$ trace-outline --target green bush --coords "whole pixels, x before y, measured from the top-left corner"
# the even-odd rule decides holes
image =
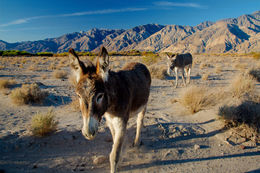
[[[258,59],[260,59],[260,52],[252,52],[251,54],[253,58]]]
[[[0,54],[2,56],[29,56],[34,55],[30,53],[25,51],[13,50],[4,50],[6,51],[1,51]]]
[[[159,55],[152,52],[142,52],[142,56],[141,61],[145,64],[149,66],[150,65],[157,63],[160,57]]]
[[[49,52],[40,52],[35,55],[40,56],[45,56],[52,57],[53,55],[53,53]]]

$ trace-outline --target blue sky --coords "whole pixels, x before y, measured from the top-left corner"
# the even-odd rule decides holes
[[[41,39],[57,37],[67,33],[85,31],[94,28],[121,29],[128,29],[135,26],[153,23],[164,25],[174,24],[181,25],[187,25],[194,26],[204,21],[215,21],[226,18],[235,17],[245,14],[250,14],[256,11],[260,10],[260,0],[91,0],[93,1],[85,0],[0,0],[0,39],[12,43],[12,42],[41,40]]]

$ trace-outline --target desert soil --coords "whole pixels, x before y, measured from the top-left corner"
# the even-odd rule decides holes
[[[94,140],[88,141],[80,133],[82,124],[81,113],[73,108],[70,103],[75,95],[73,87],[69,79],[57,79],[52,75],[55,67],[68,72],[70,71],[66,56],[57,58],[53,57],[48,58],[34,57],[23,58],[19,57],[3,57],[1,60],[0,79],[14,79],[17,84],[8,90],[3,90],[0,95],[0,172],[35,172],[39,173],[52,172],[109,172],[109,163],[108,156],[111,150],[112,144],[110,132],[105,123],[105,118],[101,121],[99,133]],[[199,172],[260,172],[260,144],[238,137],[230,130],[223,130],[224,125],[217,115],[218,109],[222,102],[220,98],[219,104],[193,114],[189,113],[181,104],[172,100],[178,97],[184,87],[180,78],[178,88],[173,88],[174,76],[166,79],[153,79],[147,112],[144,121],[145,126],[141,134],[142,143],[140,147],[132,147],[136,127],[135,118],[131,119],[128,124],[128,129],[118,169],[119,172]],[[260,63],[252,58],[205,56],[196,56],[196,62],[192,69],[190,85],[205,86],[215,88],[228,86],[232,78],[237,74]],[[38,104],[18,106],[13,103],[9,94],[11,90],[25,83],[34,83],[38,83],[43,91],[48,91],[49,95],[43,104]],[[33,115],[38,112],[47,112],[50,107],[54,110],[59,125],[56,132],[42,138],[32,136],[30,130],[30,122]],[[139,61],[138,57],[111,57],[112,69],[118,69],[128,61]],[[158,66],[166,67],[166,60],[160,60]],[[206,73],[210,74],[208,80],[203,80],[201,76]],[[206,62],[211,65],[201,69],[200,64]],[[221,72],[214,72],[217,65],[221,66]],[[260,84],[256,83],[256,87],[260,92]],[[243,64],[235,67],[234,63]]]

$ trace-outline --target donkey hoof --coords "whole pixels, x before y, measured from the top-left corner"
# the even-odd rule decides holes
[[[134,142],[132,145],[132,147],[139,147],[144,144],[143,143],[142,141],[136,143]]]

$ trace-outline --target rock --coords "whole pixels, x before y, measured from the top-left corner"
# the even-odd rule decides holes
[[[196,150],[197,150],[201,148],[200,145],[196,144],[194,146],[195,151]]]
[[[246,147],[244,145],[240,145],[239,147],[244,150]]]
[[[96,165],[104,163],[106,160],[107,159],[106,156],[102,155],[98,156],[94,156],[93,159],[93,164]]]
[[[256,145],[257,147],[256,142],[250,141],[246,141],[248,142],[244,142],[243,145],[246,147],[256,147]]]

